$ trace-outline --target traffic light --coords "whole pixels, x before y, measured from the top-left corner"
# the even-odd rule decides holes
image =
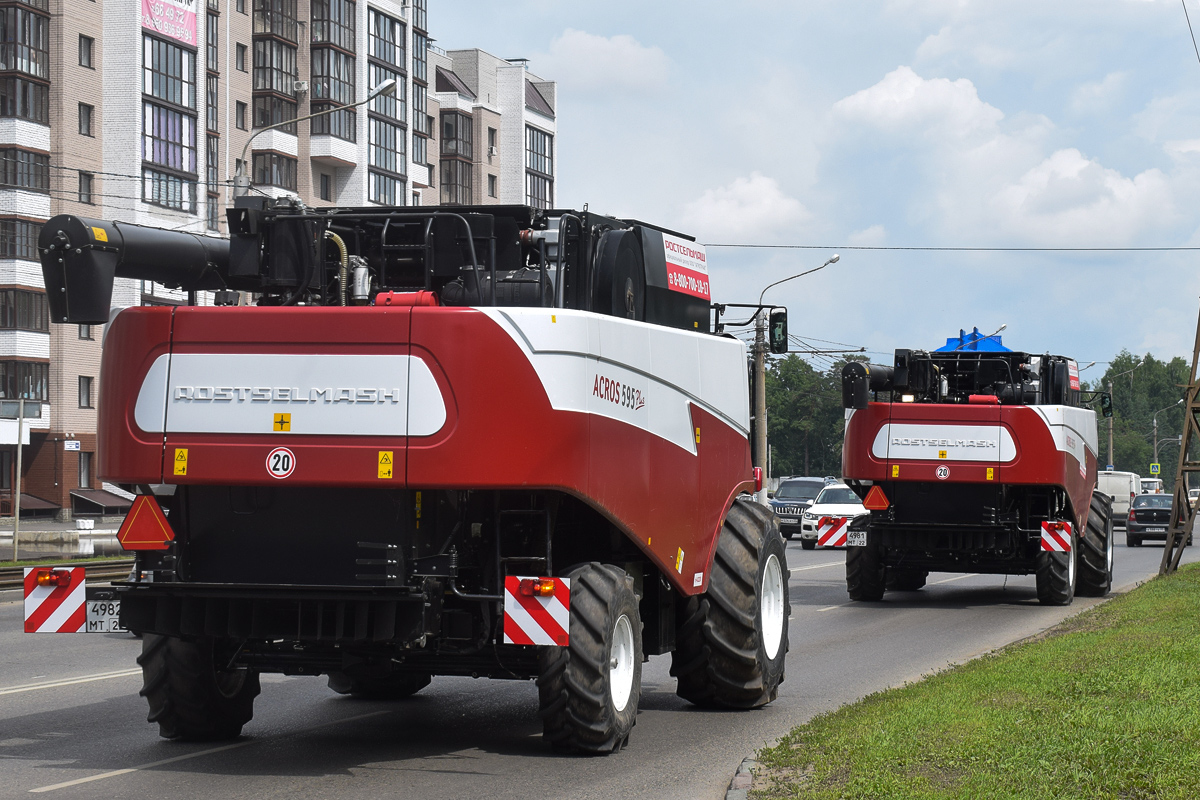
[[[1099,398],[1103,417],[1108,418],[1113,417],[1113,407],[1111,394],[1107,393],[1100,393]]]
[[[769,349],[772,354],[787,354],[789,347],[787,320],[787,309],[776,309],[771,312],[769,320]]]

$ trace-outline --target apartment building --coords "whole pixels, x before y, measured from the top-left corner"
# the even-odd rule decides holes
[[[157,0],[136,5],[130,0],[0,0],[0,400],[24,398],[30,407],[24,426],[21,513],[66,516],[120,506],[121,497],[106,493],[96,473],[96,405],[103,326],[50,326],[36,244],[42,221],[66,213],[224,236],[224,208],[232,202],[233,177],[244,168],[256,193],[296,197],[311,206],[434,205],[443,202],[553,202],[555,85],[529,74],[523,62],[507,62],[476,50],[444,52],[431,44],[427,0]],[[17,422],[0,418],[0,517],[14,512]],[[185,303],[183,294],[150,282],[118,281],[114,305]],[[394,79],[395,90],[354,107],[303,118],[367,98],[371,88]]]

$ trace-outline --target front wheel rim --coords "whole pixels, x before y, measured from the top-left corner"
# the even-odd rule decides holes
[[[622,614],[618,619],[614,627],[609,674],[609,684],[614,708],[618,712],[623,711],[628,703],[632,692],[635,666],[634,661],[634,643],[632,625],[627,615]]]
[[[760,612],[764,650],[768,659],[774,659],[778,654],[783,636],[783,627],[786,622],[784,618],[784,587],[781,567],[777,557],[772,553],[765,564],[760,592]]]

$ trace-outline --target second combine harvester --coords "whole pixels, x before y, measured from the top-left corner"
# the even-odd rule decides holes
[[[644,657],[671,652],[679,696],[699,705],[747,709],[772,701],[784,676],[789,608],[784,545],[771,512],[740,496],[755,487],[748,440],[749,404],[745,345],[710,333],[710,299],[702,246],[654,226],[581,212],[547,212],[526,207],[320,209],[244,197],[230,213],[230,240],[67,216],[50,219],[38,240],[54,322],[107,324],[99,424],[100,475],[140,493],[123,528],[125,546],[137,552],[135,573],[119,590],[123,625],[145,633],[142,664],[151,719],[168,738],[209,739],[236,736],[251,716],[261,672],[326,675],[335,692],[394,698],[420,691],[435,674],[537,680],[545,737],[561,750],[608,753],[624,745],[635,722]],[[134,307],[108,317],[114,277],[154,280],[191,291],[213,290],[219,307]]]

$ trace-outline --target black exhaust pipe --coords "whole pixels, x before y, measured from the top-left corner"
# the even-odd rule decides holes
[[[125,223],[92,219],[60,214],[44,224],[38,242],[51,320],[58,323],[103,324],[108,322],[114,278],[125,278],[156,281],[172,288],[194,291],[226,289],[230,242],[226,239]]]
[[[894,368],[890,366],[877,365],[854,361],[845,365],[842,372],[842,393],[843,407],[849,409],[865,409],[868,405],[870,391],[889,391],[893,388]]]

